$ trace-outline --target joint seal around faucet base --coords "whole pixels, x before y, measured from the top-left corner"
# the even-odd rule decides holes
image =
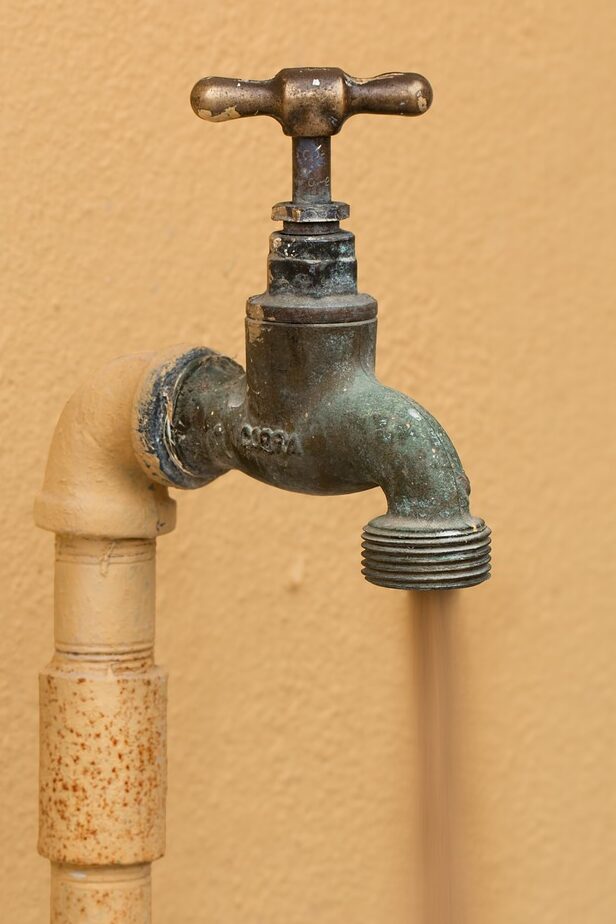
[[[384,516],[371,521],[364,529],[362,536],[362,572],[368,582],[388,588],[412,590],[433,590],[463,588],[478,584],[490,578],[490,530],[481,519],[476,520],[474,525],[466,525],[462,527],[424,528],[414,525],[405,525],[403,520],[395,521],[392,517]]]
[[[198,488],[212,481],[219,473],[206,471],[198,476],[185,469],[176,451],[172,423],[176,399],[186,378],[202,364],[212,359],[232,361],[205,347],[192,347],[182,345],[170,349],[166,354],[157,354],[153,363],[146,371],[138,388],[133,409],[133,447],[137,458],[143,470],[152,481],[168,486],[186,489]]]

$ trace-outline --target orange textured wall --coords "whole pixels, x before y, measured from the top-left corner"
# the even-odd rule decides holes
[[[36,856],[37,672],[52,652],[52,537],[33,528],[31,512],[55,421],[66,399],[96,368],[118,354],[191,340],[243,357],[243,299],[263,288],[270,205],[289,193],[289,143],[269,120],[210,126],[196,120],[187,101],[192,82],[207,73],[265,78],[285,66],[334,64],[363,77],[394,69],[419,70],[434,83],[435,105],[422,120],[353,119],[334,143],[334,194],[352,203],[362,288],[380,298],[379,374],[426,405],[450,430],[474,485],[474,508],[494,527],[494,580],[450,599],[426,599],[368,586],[358,570],[360,527],[384,507],[378,493],[320,500],[281,493],[234,473],[180,500],[179,528],[160,545],[158,657],[170,670],[170,779],[167,857],[154,867],[156,921],[292,924],[461,924],[611,923],[616,916],[616,706],[613,560],[614,438],[608,415],[613,373],[614,214],[616,207],[613,71],[616,9],[609,0],[342,3],[89,2],[23,0],[4,9],[2,184],[3,240],[2,478],[4,522],[0,542],[3,593],[1,699],[0,872],[3,918],[28,924],[46,920],[48,865]]]

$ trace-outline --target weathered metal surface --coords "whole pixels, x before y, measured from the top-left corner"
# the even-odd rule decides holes
[[[197,114],[213,122],[261,114],[273,115],[293,139],[293,201],[274,206],[273,217],[284,222],[284,228],[271,235],[266,292],[248,299],[246,326],[246,372],[232,360],[204,348],[192,350],[150,380],[137,423],[155,460],[153,468],[164,472],[165,483],[183,487],[198,486],[234,467],[260,480],[291,491],[316,494],[352,493],[380,485],[388,501],[387,513],[368,524],[363,535],[363,572],[368,580],[386,587],[426,589],[469,586],[489,577],[490,533],[483,521],[469,514],[470,486],[455,449],[441,425],[415,401],[379,383],[374,372],[377,303],[371,296],[357,292],[357,271],[353,235],[338,226],[349,210],[344,204],[331,202],[330,140],[348,116],[362,111],[419,115],[429,107],[433,95],[426,79],[413,74],[394,74],[360,82],[336,69],[302,69],[282,71],[270,81],[255,82],[206,77],[195,86],[191,101]]]
[[[371,583],[395,589],[412,587],[435,590],[467,587],[483,582],[490,575],[490,531],[480,519],[463,526],[454,526],[453,520],[449,529],[443,527],[410,529],[408,519],[389,514],[371,520],[364,529],[362,536],[362,572]]]
[[[398,72],[380,75],[370,79],[356,79],[338,68],[296,68],[282,70],[271,80],[255,81],[207,76],[196,83],[191,93],[191,104],[198,117],[211,122],[226,122],[259,115],[271,116],[280,123],[285,134],[293,137],[293,158],[292,179],[294,204],[331,202],[331,136],[338,133],[347,119],[354,114],[378,114],[408,116],[422,115],[430,107],[433,94],[429,82],[420,74]]]
[[[310,223],[301,222],[303,233],[297,233],[292,223],[287,221],[288,230],[277,231],[270,236],[270,248],[267,271],[267,290],[248,299],[246,310],[247,316],[254,320],[300,324],[356,322],[376,318],[377,304],[372,296],[357,292],[357,270],[354,235],[338,227],[333,221],[325,231],[309,233]]]
[[[321,234],[331,229],[330,222],[339,222],[349,217],[350,213],[350,208],[348,204],[343,202],[313,202],[305,203],[294,201],[277,203],[273,206],[271,216],[274,221],[283,221],[285,225],[285,231],[290,231],[295,234],[303,233],[310,234]]]
[[[257,321],[249,317],[247,324],[247,373],[223,356],[210,355],[183,380],[174,398],[171,431],[178,472],[219,472],[236,468],[260,480],[288,490],[317,494],[349,493],[381,485],[388,502],[388,519],[366,526],[364,557],[365,577],[384,586],[429,589],[469,585],[485,579],[489,573],[489,530],[469,513],[469,484],[453,445],[438,422],[412,399],[379,383],[374,374],[376,320],[334,324],[306,324]]]
[[[410,116],[422,115],[432,103],[432,90],[428,81],[420,74],[395,72],[368,79],[355,79],[338,68],[298,68],[282,70],[271,80],[255,81],[216,77],[206,77],[197,82],[191,93],[191,103],[196,114],[207,121],[222,122],[259,115],[271,116],[279,122],[287,135],[304,138],[328,137],[339,132],[346,119],[355,114],[364,113]]]
[[[293,201],[299,203],[322,203],[331,201],[331,140],[329,136],[323,137],[293,137],[293,160],[292,177]]]
[[[246,327],[246,373],[235,361],[204,348],[191,349],[151,374],[141,397],[135,425],[155,479],[180,487],[199,487],[233,467],[263,481],[288,490],[318,494],[349,493],[380,485],[388,501],[387,514],[369,523],[364,532],[363,571],[368,580],[389,587],[426,589],[472,585],[489,577],[489,529],[469,511],[470,486],[453,445],[439,423],[415,401],[379,383],[374,372],[377,303],[372,297],[358,292],[354,237],[338,225],[349,214],[345,204],[331,202],[331,136],[339,131],[346,118],[360,112],[417,115],[427,110],[433,97],[427,80],[415,74],[391,74],[360,82],[336,68],[283,70],[270,81],[245,81],[211,77],[199,81],[190,97],[196,113],[210,122],[264,114],[275,117],[293,140],[293,201],[274,206],[273,217],[284,222],[284,228],[271,235],[266,292],[248,299]]]
[[[192,381],[207,368],[209,386],[211,391],[229,393],[229,384],[234,381],[243,382],[244,370],[233,360],[205,347],[175,348],[167,353],[162,361],[154,362],[143,377],[135,397],[133,413],[133,444],[136,456],[149,478],[159,484],[188,489],[200,488],[228,470],[229,466],[221,465],[213,452],[210,465],[203,459],[198,471],[184,466],[177,451],[177,445],[184,435],[181,422],[174,424],[176,401],[185,381]],[[219,439],[218,431],[214,427],[208,439]]]

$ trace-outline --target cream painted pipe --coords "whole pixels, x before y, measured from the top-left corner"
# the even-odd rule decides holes
[[[141,924],[151,921],[150,864],[123,867],[119,866],[82,868],[52,864],[51,897],[53,924]]]
[[[166,675],[154,662],[155,570],[155,538],[175,526],[175,506],[165,487],[148,479],[132,445],[133,407],[140,382],[157,356],[142,354],[115,361],[102,370],[69,401],[58,423],[51,446],[44,486],[34,505],[37,525],[56,532],[55,597],[55,654],[40,676],[40,805],[39,852],[51,861],[51,924],[113,924],[148,924],[151,920],[150,863],[164,853],[166,769],[165,729],[166,713]]]

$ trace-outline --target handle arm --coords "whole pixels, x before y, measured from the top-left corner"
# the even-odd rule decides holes
[[[215,77],[202,78],[194,87],[191,96],[191,104],[196,114],[207,121],[218,122],[259,115],[267,115],[276,119],[281,125],[285,134],[296,137],[327,137],[339,132],[346,119],[355,114],[364,113],[410,116],[420,115],[428,109],[432,101],[432,88],[423,76],[412,73],[389,73],[366,80],[354,78],[337,68],[298,68],[283,70],[269,80],[257,81]]]

